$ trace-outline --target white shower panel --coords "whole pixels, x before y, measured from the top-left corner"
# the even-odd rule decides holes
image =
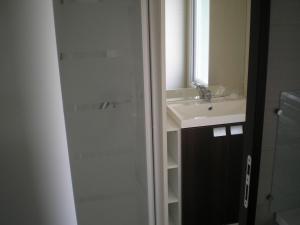
[[[153,225],[148,223],[153,220],[149,202],[153,201],[151,192],[153,183],[150,170],[152,161],[149,157],[149,142],[146,127],[146,114],[150,114],[150,107],[146,107],[147,99],[151,94],[146,92],[145,80],[144,59],[145,47],[142,25],[142,0],[62,0],[56,0],[55,4],[57,35],[63,97],[71,162],[71,170],[79,225],[96,225],[100,224],[111,225]]]

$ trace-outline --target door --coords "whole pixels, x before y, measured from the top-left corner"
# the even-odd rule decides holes
[[[264,1],[256,0],[251,0],[251,26],[250,37],[249,62],[247,87],[247,100],[246,119],[244,131],[242,170],[242,178],[240,196],[239,225],[255,225],[255,219],[257,196],[260,161],[262,138],[263,121],[265,102],[265,97],[268,55],[269,39],[270,7],[271,1],[269,0]]]
[[[241,187],[242,166],[243,150],[243,145],[244,137],[243,133],[244,127],[244,123],[240,123],[236,124],[226,125],[227,132],[227,136],[228,146],[225,158],[226,169],[225,176],[226,181],[225,188],[226,191],[224,203],[224,219],[223,224],[233,224],[238,222],[239,218],[239,210],[240,194],[239,194]]]
[[[290,91],[288,92],[282,92],[280,99],[280,109],[278,116],[277,130],[274,162],[273,170],[272,189],[271,188],[272,198],[270,210],[274,213],[283,212],[296,209],[300,210],[300,175],[299,177],[300,165],[299,163],[300,159],[300,126],[299,128],[300,120],[300,91]]]
[[[204,224],[210,225],[233,224],[238,222],[239,212],[239,193],[241,182],[241,174],[243,147],[243,123],[231,124],[182,129],[182,162],[183,218],[183,225],[188,225],[199,224],[199,220]]]
[[[154,224],[153,205],[153,179],[152,175],[150,109],[149,103],[150,93],[148,84],[149,74],[144,68],[144,57],[148,50],[144,41],[148,34],[142,32],[148,29],[142,29],[142,22],[148,16],[144,14],[147,1],[129,0],[55,0],[55,16],[62,89],[67,131],[71,169],[77,215],[79,225],[145,225]]]
[[[198,225],[200,220],[202,224],[216,225],[223,224],[224,214],[224,195],[227,191],[224,189],[225,183],[225,168],[226,170],[225,159],[227,147],[226,127],[221,125],[217,127],[209,126],[211,127],[188,128],[182,130],[182,205],[183,225]],[[217,136],[213,135],[216,128],[217,132]]]

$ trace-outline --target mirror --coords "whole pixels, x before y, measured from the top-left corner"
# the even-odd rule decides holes
[[[195,89],[192,83],[195,82],[202,85],[207,86],[212,90],[221,94],[228,93],[234,93],[242,96],[246,95],[247,83],[249,46],[250,24],[250,0],[165,0],[165,32],[166,54],[166,90],[180,90],[190,88]]]

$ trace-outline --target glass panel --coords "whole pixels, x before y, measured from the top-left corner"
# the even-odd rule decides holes
[[[273,199],[271,207],[274,212],[282,211],[292,209],[300,208],[300,91],[294,91],[290,92],[283,92],[281,95],[281,100],[280,107],[282,111],[279,116],[278,124],[277,137],[275,160],[272,191]]]
[[[147,225],[149,217],[148,212],[148,194],[145,125],[145,110],[143,68],[141,16],[141,3],[137,0],[55,0],[56,25],[60,58],[61,78],[71,164],[71,168],[79,225]]]

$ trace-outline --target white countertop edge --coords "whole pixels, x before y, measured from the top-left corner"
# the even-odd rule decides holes
[[[206,117],[208,118],[203,118],[203,120],[192,119],[188,120],[181,120],[177,119],[181,116],[178,115],[176,116],[174,111],[173,111],[168,108],[167,113],[169,118],[170,117],[181,129],[188,128],[199,127],[212,126],[228,124],[237,123],[242,123],[246,121],[246,115],[244,114],[235,114],[227,116],[221,116],[212,118]]]
[[[185,120],[181,121],[181,128],[203,127],[208,126],[212,126],[223,125],[227,124],[240,123],[245,122],[245,114],[237,114],[239,115],[234,115],[221,117],[209,118],[204,118],[203,120],[199,121],[191,119],[192,120]]]

